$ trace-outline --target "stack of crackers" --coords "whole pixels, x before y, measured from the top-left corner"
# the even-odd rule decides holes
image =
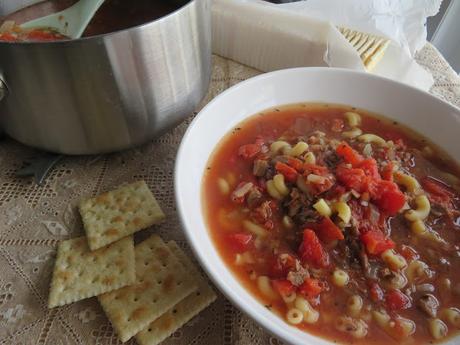
[[[145,182],[141,181],[117,189],[94,198],[82,201],[79,208],[87,236],[64,241],[59,246],[50,289],[49,308],[60,306],[91,297],[97,296],[102,307],[121,340],[125,342],[134,336],[140,345],[154,345],[160,343],[216,299],[215,293],[185,254],[174,241],[166,243],[158,236],[154,235],[135,246],[131,234],[164,220],[165,216]]]

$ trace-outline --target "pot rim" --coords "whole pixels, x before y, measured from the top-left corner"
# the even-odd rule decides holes
[[[83,42],[90,41],[98,39],[103,39],[108,36],[113,36],[127,32],[140,30],[150,25],[166,20],[171,17],[191,6],[195,3],[201,0],[187,0],[186,3],[175,10],[163,16],[148,22],[134,26],[128,28],[110,32],[91,36],[87,37],[83,37],[76,39],[64,39],[60,40],[43,42],[37,41],[28,41],[14,42],[0,41],[0,45],[20,46],[37,45],[51,45],[68,44],[74,42]]]

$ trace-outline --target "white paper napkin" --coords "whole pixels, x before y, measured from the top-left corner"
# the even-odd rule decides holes
[[[264,71],[270,71],[289,67],[310,66],[325,66],[346,68],[364,71],[364,66],[357,52],[335,27],[338,25],[391,38],[392,42],[384,56],[372,73],[400,81],[428,91],[434,82],[430,73],[417,64],[413,58],[413,53],[424,45],[426,38],[426,29],[424,25],[427,16],[435,14],[439,9],[440,0],[385,0],[310,0],[280,5],[276,5],[259,0],[213,0],[213,49],[215,53]]]

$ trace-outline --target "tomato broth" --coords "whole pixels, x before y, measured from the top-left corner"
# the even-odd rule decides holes
[[[268,308],[292,325],[312,334],[343,344],[420,344],[441,341],[455,335],[460,324],[460,277],[456,272],[460,266],[459,175],[457,166],[443,153],[424,138],[398,123],[365,111],[346,106],[326,104],[298,104],[271,109],[253,116],[239,124],[224,137],[209,160],[203,181],[204,212],[210,234],[222,258],[241,283]]]

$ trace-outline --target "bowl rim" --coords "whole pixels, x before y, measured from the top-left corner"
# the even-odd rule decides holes
[[[362,71],[356,71],[343,68],[317,67],[298,67],[279,70],[265,73],[252,77],[232,86],[216,96],[201,109],[189,125],[182,139],[176,156],[176,160],[174,170],[174,189],[177,211],[183,231],[188,243],[192,250],[196,258],[208,276],[215,285],[231,303],[271,334],[290,344],[295,344],[299,343],[287,327],[274,327],[270,320],[248,309],[236,296],[229,285],[221,282],[218,278],[211,274],[211,269],[212,263],[205,258],[198,249],[198,245],[193,240],[191,232],[187,228],[185,213],[185,203],[181,201],[181,192],[179,189],[179,172],[183,163],[187,158],[184,153],[187,148],[187,143],[193,134],[195,128],[206,115],[208,109],[239,88],[248,85],[267,79],[280,74],[306,71],[335,74],[334,73],[354,75],[372,79],[379,79],[398,87],[410,89],[414,91],[423,97],[428,97],[442,106],[447,106],[460,117],[460,108],[441,99],[419,88],[388,78],[372,74]],[[336,344],[329,340],[313,334],[304,332],[328,344]],[[253,299],[260,303],[255,296],[242,286]],[[240,122],[255,114],[247,114]],[[224,262],[233,277],[234,275]],[[204,217],[201,207],[201,216]],[[209,233],[209,229],[205,228],[206,232]],[[198,182],[202,185],[202,179]]]

